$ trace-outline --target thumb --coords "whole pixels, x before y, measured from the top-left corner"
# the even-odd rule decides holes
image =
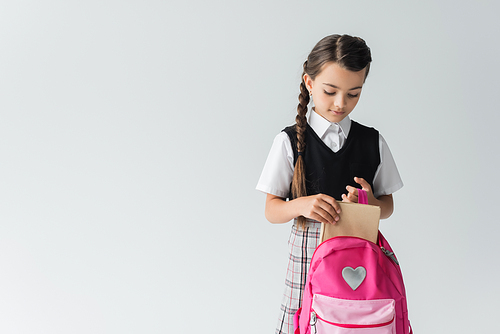
[[[363,190],[367,191],[371,191],[371,187],[369,183],[365,180],[363,178],[355,177],[354,180],[357,183],[361,186]]]

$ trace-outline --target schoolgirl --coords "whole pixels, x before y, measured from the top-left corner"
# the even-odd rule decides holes
[[[318,245],[321,223],[334,223],[339,220],[340,207],[336,201],[357,202],[358,188],[367,191],[369,204],[381,206],[381,218],[388,218],[393,212],[393,193],[401,188],[403,184],[387,143],[378,131],[351,120],[349,116],[359,100],[364,83],[369,71],[371,60],[371,51],[362,38],[346,35],[330,35],[318,42],[304,63],[295,125],[289,126],[276,136],[257,186],[258,190],[267,193],[265,209],[266,218],[272,223],[285,223],[294,219],[289,240],[290,252],[283,299],[276,333],[293,333],[293,316],[299,307],[312,255]],[[311,100],[314,106],[309,112],[308,106]]]

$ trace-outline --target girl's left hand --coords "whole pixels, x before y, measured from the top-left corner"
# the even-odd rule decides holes
[[[368,203],[371,204],[375,204],[377,200],[376,199],[373,194],[370,184],[362,178],[354,177],[354,181],[360,185],[362,190],[366,191],[368,199]],[[347,186],[346,188],[348,192],[348,194],[342,194],[342,198],[343,202],[351,202],[358,203],[358,188],[356,188],[351,186]]]

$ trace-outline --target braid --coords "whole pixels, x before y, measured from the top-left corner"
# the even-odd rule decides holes
[[[297,107],[296,125],[297,139],[297,149],[299,153],[303,153],[305,149],[305,132],[307,123],[306,116],[310,99],[308,90],[303,79],[300,85],[299,103]],[[302,197],[307,195],[305,177],[305,166],[302,154],[299,154],[295,165],[292,183],[292,194],[294,198]],[[298,219],[299,227],[305,230],[306,218],[303,216],[299,216]]]
[[[299,152],[304,152],[305,146],[305,139],[304,134],[306,127],[307,122],[306,115],[308,110],[308,106],[310,99],[309,92],[305,84],[304,79],[302,79],[300,86],[299,103],[297,107],[296,125],[297,137],[298,142],[297,143],[297,147]]]

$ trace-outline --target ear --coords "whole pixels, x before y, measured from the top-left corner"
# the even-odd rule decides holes
[[[306,86],[309,91],[311,91],[313,86],[313,81],[309,75],[308,74],[304,74],[303,79]]]

